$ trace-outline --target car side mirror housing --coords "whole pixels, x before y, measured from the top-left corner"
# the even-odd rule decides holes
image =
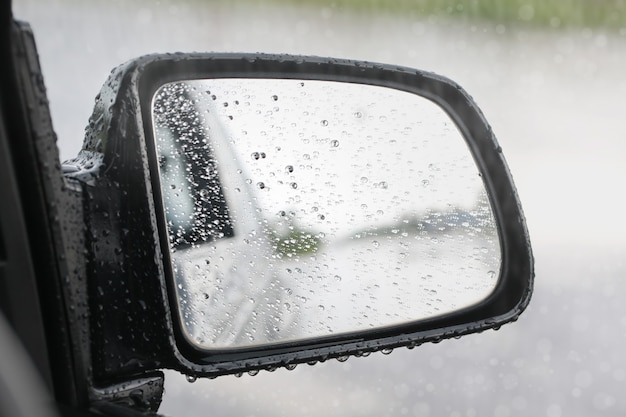
[[[89,279],[94,378],[103,380],[165,367],[195,376],[213,376],[292,366],[437,341],[494,328],[517,319],[531,299],[534,263],[521,206],[499,145],[478,107],[461,87],[442,76],[409,68],[327,58],[242,54],[175,54],[140,57],[114,70],[97,99],[82,152],[68,164],[78,167],[70,175],[84,182],[91,242]]]

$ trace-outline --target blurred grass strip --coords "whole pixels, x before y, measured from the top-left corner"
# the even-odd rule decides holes
[[[617,29],[626,27],[626,0],[333,0],[272,0],[277,3],[304,4],[315,6],[357,10],[365,12],[379,12],[408,14],[412,16],[442,16],[457,17],[465,19],[478,19],[504,23],[521,23],[553,28],[580,27],[604,27]]]

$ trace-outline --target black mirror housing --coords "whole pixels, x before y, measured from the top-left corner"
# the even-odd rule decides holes
[[[491,129],[473,99],[457,84],[439,75],[408,68],[363,62],[313,57],[243,54],[167,54],[138,58],[115,69],[97,99],[80,156],[68,163],[77,167],[78,171],[67,174],[83,181],[87,190],[86,209],[90,231],[89,255],[91,266],[89,276],[94,378],[99,382],[162,368],[172,368],[193,376],[218,376],[313,362],[405,346],[411,347],[499,327],[518,318],[530,301],[534,276],[532,251],[520,203],[501,149]],[[166,224],[158,173],[159,167],[151,115],[154,94],[164,84],[177,81],[218,78],[253,78],[333,81],[386,87],[415,94],[434,102],[444,110],[462,134],[483,179],[498,229],[502,254],[500,276],[494,291],[479,303],[441,316],[377,329],[233,350],[211,351],[198,349],[184,338],[177,311]]]

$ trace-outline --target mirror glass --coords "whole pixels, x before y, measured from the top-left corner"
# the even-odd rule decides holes
[[[501,255],[498,232],[485,188],[465,140],[455,124],[437,104],[414,94],[385,87],[329,81],[258,79],[210,79],[164,84],[153,97],[153,124],[174,283],[183,332],[192,345],[205,350],[253,347],[398,325],[449,313],[484,300],[493,290],[500,275]]]

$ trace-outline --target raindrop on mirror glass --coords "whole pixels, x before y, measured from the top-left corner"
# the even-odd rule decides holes
[[[339,145],[339,141],[337,140],[333,140],[330,143],[332,148],[333,147],[338,147]]]
[[[323,120],[319,123],[323,126],[328,126],[329,122],[327,120]]]

